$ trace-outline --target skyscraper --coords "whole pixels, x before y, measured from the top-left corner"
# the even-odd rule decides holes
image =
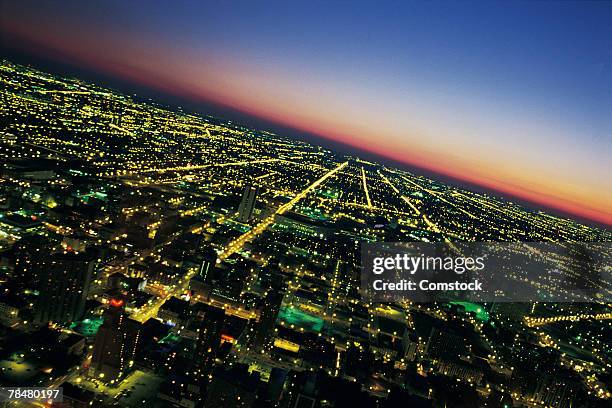
[[[271,344],[272,337],[278,313],[283,299],[283,295],[277,291],[271,289],[266,296],[261,306],[261,312],[254,337],[253,342],[253,349],[257,354],[266,348]]]
[[[258,187],[250,185],[245,188],[243,193],[241,202],[238,209],[238,220],[241,222],[248,222],[252,217],[258,192]]]
[[[216,265],[217,261],[217,254],[212,247],[206,247],[203,251],[203,257],[201,265],[198,274],[204,282],[209,282],[213,275],[213,271]]]
[[[39,295],[35,307],[35,321],[39,323],[54,322],[67,322],[78,320],[83,314],[95,266],[95,257],[91,252],[75,253],[69,252],[67,253],[55,253],[48,256],[44,255],[38,258],[32,267],[34,275],[38,280]]]
[[[221,332],[225,318],[225,311],[219,308],[208,306],[201,311],[199,317],[201,325],[198,332],[194,356],[194,371],[199,379],[205,379],[212,371],[216,355],[220,347],[221,341]]]
[[[96,335],[91,363],[89,370],[90,376],[99,378],[109,382],[113,382],[123,375],[129,367],[133,364],[140,333],[140,323],[134,320],[130,319],[124,311],[124,300],[119,298],[113,298],[109,303],[109,307],[104,315],[104,322]]]

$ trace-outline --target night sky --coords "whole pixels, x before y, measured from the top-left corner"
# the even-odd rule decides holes
[[[255,2],[227,1],[0,1],[0,26],[4,50],[60,62],[159,93],[217,108],[231,117],[236,112],[345,144],[375,154],[585,218],[612,225],[612,2],[467,2],[279,1]]]

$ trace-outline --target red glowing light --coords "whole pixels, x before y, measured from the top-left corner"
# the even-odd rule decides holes
[[[110,305],[114,307],[119,307],[123,306],[124,302],[122,299],[114,299],[114,298],[110,300]]]

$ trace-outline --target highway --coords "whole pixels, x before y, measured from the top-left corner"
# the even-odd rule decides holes
[[[361,167],[361,174],[363,187],[366,198],[367,206],[368,209],[371,209],[373,207],[372,205],[367,184],[367,180],[364,167]]]
[[[188,290],[190,281],[196,273],[198,269],[192,269],[175,284],[171,286],[166,295],[155,299],[152,304],[143,307],[138,311],[130,315],[130,317],[135,320],[143,323],[150,318],[156,317],[160,307],[172,296],[180,297],[183,294]]]
[[[235,253],[241,250],[244,245],[252,240],[265,231],[270,225],[274,223],[275,216],[287,212],[297,203],[339,171],[348,165],[348,162],[344,162],[328,172],[299,193],[292,199],[278,208],[276,212],[266,218],[252,229],[231,242],[222,254],[218,258],[222,260]],[[159,309],[164,303],[168,299],[172,296],[179,296],[184,293],[188,289],[189,281],[195,274],[195,269],[187,274],[176,284],[171,287],[166,296],[157,298],[153,303],[132,314],[131,318],[140,322],[144,322],[150,318],[156,316]]]
[[[280,206],[275,213],[267,217],[254,227],[254,228],[237,238],[228,245],[224,252],[219,255],[219,260],[221,261],[242,249],[245,244],[251,241],[266,230],[271,225],[274,223],[275,217],[277,215],[283,214],[288,211],[303,198],[326,181],[336,173],[348,165],[348,162],[344,162],[328,172],[299,193],[292,199],[288,202]]]

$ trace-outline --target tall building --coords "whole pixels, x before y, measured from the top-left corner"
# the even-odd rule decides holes
[[[266,348],[271,344],[272,337],[278,313],[283,299],[283,295],[277,291],[271,290],[266,296],[261,306],[261,311],[259,321],[256,327],[256,331],[253,342],[253,348],[256,353],[260,352]]]
[[[14,245],[14,260],[15,264],[14,273],[14,282],[32,290],[39,290],[42,271],[47,271],[47,263],[51,260],[51,255],[55,250],[55,245],[46,237],[38,235],[26,235]]]
[[[205,282],[209,282],[213,275],[214,268],[216,267],[217,259],[217,254],[214,249],[210,247],[206,247],[203,252],[203,257],[202,262],[200,268],[198,272],[198,276]]]
[[[119,298],[113,298],[109,303],[109,307],[104,315],[104,322],[98,331],[95,339],[91,363],[89,370],[90,376],[102,379],[107,382],[113,382],[122,376],[132,366],[135,356],[140,334],[140,323],[134,320],[130,319],[124,311],[125,301]]]
[[[195,349],[194,358],[194,371],[197,378],[201,380],[206,378],[212,371],[217,353],[221,344],[221,333],[225,318],[225,310],[218,308],[209,306],[201,310],[198,316],[201,324],[198,332]]]
[[[80,319],[84,312],[86,300],[94,273],[95,261],[95,256],[89,252],[75,253],[70,252],[66,253],[56,253],[37,258],[35,264],[31,266],[36,277],[39,294],[35,307],[35,321],[39,323],[56,322],[68,322]]]
[[[241,222],[247,222],[252,218],[253,213],[258,192],[258,187],[250,185],[245,188],[243,193],[241,202],[238,209],[238,220]]]
[[[197,299],[207,301],[210,297],[213,286],[213,280],[215,277],[215,271],[217,268],[216,264],[218,259],[217,254],[213,248],[207,245],[202,252],[202,260],[198,272],[190,281],[190,288],[192,295]]]

